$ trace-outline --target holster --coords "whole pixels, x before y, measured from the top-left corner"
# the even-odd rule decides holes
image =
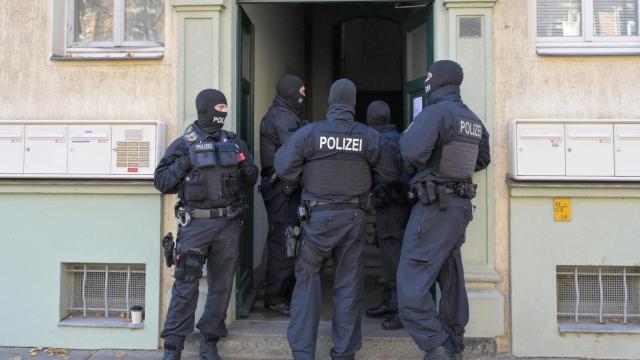
[[[374,210],[374,196],[372,192],[368,192],[360,196],[360,203],[362,208],[365,212],[370,213]]]
[[[300,242],[300,226],[288,226],[285,233],[286,235],[286,253],[288,258],[293,259],[297,258],[299,252]]]
[[[170,231],[169,233],[163,237],[162,242],[163,254],[165,259],[165,263],[168,268],[175,264],[175,247],[173,235]]]

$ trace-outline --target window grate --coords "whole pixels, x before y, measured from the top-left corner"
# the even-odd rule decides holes
[[[557,315],[559,320],[573,319],[576,323],[585,320],[594,320],[602,324],[610,322],[627,324],[631,319],[640,319],[640,267],[599,266],[558,266],[556,278],[557,282]]]
[[[68,311],[81,311],[84,317],[88,314],[102,312],[106,318],[115,312],[128,312],[132,306],[144,306],[146,277],[145,265],[139,264],[67,264],[66,271],[69,275],[71,282]]]

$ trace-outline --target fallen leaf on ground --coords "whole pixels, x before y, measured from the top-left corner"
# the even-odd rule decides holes
[[[97,317],[103,317],[106,315],[102,312],[96,312],[95,315]]]
[[[116,358],[121,358],[125,356],[126,354],[126,352],[122,351],[115,353]]]

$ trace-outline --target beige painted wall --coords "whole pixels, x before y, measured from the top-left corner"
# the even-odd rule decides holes
[[[167,15],[166,34],[167,51],[163,60],[147,61],[51,61],[52,25],[52,1],[25,1],[11,0],[4,2],[0,10],[0,41],[2,48],[0,55],[0,118],[5,119],[148,119],[159,119],[167,122],[174,117],[173,68],[174,61],[171,45],[173,39],[171,17]],[[167,5],[166,13],[171,15],[171,8]]]
[[[304,14],[302,6],[296,5],[264,4],[246,5],[244,8],[248,16],[254,25],[255,35],[254,100],[254,154],[257,163],[260,168],[259,143],[259,131],[262,118],[268,110],[276,94],[275,87],[280,77],[286,73],[290,73],[304,77],[304,53],[305,49],[304,36]],[[256,188],[254,214],[254,267],[259,266],[262,260],[267,232],[267,225],[266,214],[262,199]]]
[[[501,350],[508,350],[509,328],[509,227],[508,218],[509,214],[508,191],[504,178],[508,170],[508,121],[515,118],[636,118],[640,117],[640,92],[637,87],[640,82],[640,56],[613,57],[577,56],[547,57],[537,56],[535,46],[535,0],[498,0],[494,9],[493,48],[494,111],[495,123],[493,134],[493,163],[495,179],[495,240],[497,269],[502,279],[499,288],[505,297],[505,317],[507,334],[499,340]]]

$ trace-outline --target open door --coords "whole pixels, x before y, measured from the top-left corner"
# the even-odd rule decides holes
[[[405,117],[404,122],[405,128],[413,121],[415,117],[422,109],[425,105],[425,100],[424,83],[426,79],[427,70],[434,60],[434,53],[433,4],[431,3],[420,10],[410,15],[405,22],[404,26],[405,30],[405,73],[406,75],[404,93],[405,103]]]
[[[254,58],[254,27],[245,12],[238,5],[238,30],[237,49],[238,68],[236,73],[238,77],[237,82],[237,127],[239,138],[245,140],[251,152],[256,153],[253,144],[254,135],[253,122],[253,111],[254,107],[253,90]],[[253,208],[254,201],[252,188],[245,195],[249,208],[245,223],[243,235],[240,242],[240,250],[237,267],[236,280],[236,317],[245,317],[249,315],[255,296],[253,285]]]

